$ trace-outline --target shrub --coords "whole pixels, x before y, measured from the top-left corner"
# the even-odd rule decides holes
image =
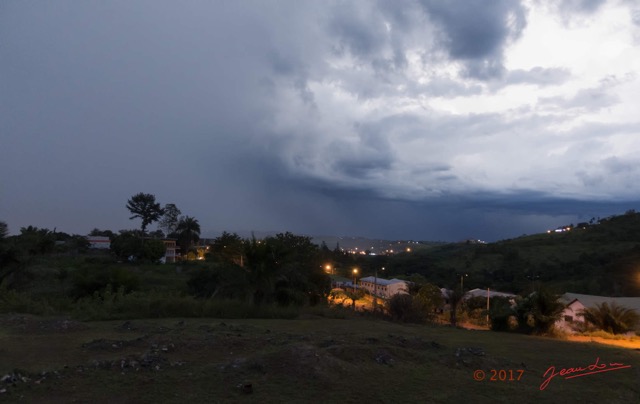
[[[225,299],[198,299],[192,296],[173,293],[159,292],[151,292],[145,293],[137,292],[126,294],[122,288],[114,293],[110,287],[101,292],[96,292],[91,296],[85,297],[79,300],[74,307],[74,315],[78,318],[85,320],[104,320],[142,318],[202,317],[231,318],[280,318],[289,319],[296,318],[300,312],[296,309],[265,305],[257,306],[245,301]]]
[[[515,310],[518,322],[518,330],[525,333],[541,335],[551,333],[565,306],[558,301],[558,297],[546,289],[542,288],[519,301]]]
[[[392,319],[397,321],[418,323],[426,321],[426,314],[422,309],[422,304],[416,303],[411,295],[402,293],[399,293],[392,296],[387,302],[387,306],[388,312]]]
[[[610,304],[605,302],[592,308],[587,308],[581,312],[585,320],[602,330],[612,334],[621,334],[635,329],[640,322],[640,315],[632,309],[627,308],[617,305],[614,301]]]
[[[117,290],[122,287],[125,293],[127,293],[138,289],[140,284],[140,280],[138,276],[126,268],[122,267],[111,268],[107,267],[94,267],[89,269],[85,267],[75,271],[72,276],[72,286],[71,297],[78,298],[92,295],[96,292],[102,291],[109,286]]]
[[[191,271],[189,279],[187,283],[189,293],[197,297],[206,298],[214,297],[218,298],[237,299],[243,299],[248,295],[249,285],[245,271],[240,267],[234,264],[213,264],[215,265],[203,268],[197,268]]]
[[[489,314],[491,322],[491,329],[494,331],[510,331],[513,329],[515,318],[515,313],[509,301],[509,299],[501,297],[495,297],[491,299]]]
[[[39,315],[47,315],[60,314],[70,309],[71,305],[71,301],[65,297],[51,298],[38,298],[27,292],[20,292],[13,290],[8,290],[0,285],[0,313],[21,313]]]
[[[151,239],[144,240],[138,232],[134,231],[124,231],[111,241],[111,249],[120,260],[142,260],[150,262],[157,262],[162,258],[165,253],[166,248],[164,244],[161,240]]]
[[[422,313],[426,318],[431,320],[435,319],[437,312],[444,306],[444,301],[441,290],[435,285],[428,283],[422,286],[414,297],[413,299],[413,303],[418,311]]]

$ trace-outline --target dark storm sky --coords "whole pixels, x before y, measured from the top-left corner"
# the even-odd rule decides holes
[[[221,231],[291,231],[296,233],[453,241],[472,237],[492,241],[617,213],[640,206],[640,123],[638,116],[640,85],[640,9],[631,1],[566,0],[562,1],[280,1],[5,1],[0,4],[0,216],[14,234],[28,224],[83,235],[95,227],[115,230],[138,227],[124,206],[135,192],[154,193],[160,203],[176,203],[183,213],[198,218],[205,236]]]

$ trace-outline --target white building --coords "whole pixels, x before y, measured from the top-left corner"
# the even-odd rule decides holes
[[[89,242],[89,248],[96,249],[110,249],[110,238],[106,236],[86,236],[86,237]]]
[[[586,308],[593,308],[605,302],[609,304],[614,303],[619,306],[635,310],[640,315],[640,298],[636,297],[608,297],[570,293],[566,293],[560,297],[560,301],[564,303],[565,307],[560,320],[556,323],[556,327],[567,332],[573,332],[575,327],[583,325],[585,321],[580,312]]]
[[[179,250],[175,239],[162,239],[163,243],[164,243],[166,248],[165,255],[161,260],[162,263],[174,263],[178,260],[179,256],[178,250]]]
[[[385,298],[389,298],[398,293],[407,293],[407,281],[396,279],[395,278],[390,280],[370,276],[359,279],[359,285],[360,287],[377,296]]]

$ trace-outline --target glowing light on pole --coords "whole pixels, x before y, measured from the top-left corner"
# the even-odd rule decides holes
[[[357,282],[356,278],[358,273],[358,269],[356,268],[354,268],[353,271],[354,283],[353,281],[354,289],[354,293],[356,289],[356,282]]]

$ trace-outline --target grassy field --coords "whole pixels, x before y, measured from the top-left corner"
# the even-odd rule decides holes
[[[266,320],[177,319],[83,322],[60,318],[9,314],[0,316],[0,401],[69,403],[246,402],[276,403],[287,402],[393,403],[414,402],[446,403],[455,402],[531,402],[640,403],[640,350],[485,331],[471,331],[442,326],[403,325],[357,316],[339,320],[309,314],[294,320]],[[611,371],[567,379],[557,375],[542,392],[540,386],[549,367],[564,368],[586,367],[596,363],[607,366]],[[613,370],[611,363],[631,366]]]

